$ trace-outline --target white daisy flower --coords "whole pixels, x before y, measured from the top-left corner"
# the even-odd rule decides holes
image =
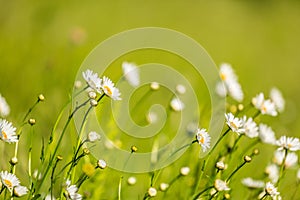
[[[15,130],[16,132],[16,128],[14,127],[13,127],[12,123],[7,121],[8,120],[2,119],[0,119],[0,139],[4,141],[9,143],[13,143],[18,141],[18,135],[17,137]]]
[[[102,89],[106,95],[110,97],[114,100],[121,100],[120,95],[122,94],[119,91],[119,89],[115,87],[113,82],[108,78],[104,76],[103,79],[101,86]]]
[[[135,177],[132,176],[127,179],[127,183],[130,185],[135,185],[137,181]]]
[[[247,178],[242,179],[242,181],[241,181],[243,185],[247,187],[252,189],[259,188],[263,188],[265,187],[265,183],[264,182],[259,180],[255,180],[249,177]]]
[[[290,151],[298,151],[300,148],[300,143],[299,138],[289,137],[285,136],[281,136],[279,140],[276,141],[277,146],[279,146],[278,150],[284,150],[286,149]]]
[[[206,129],[200,129],[198,128],[196,132],[196,138],[198,142],[201,146],[203,152],[206,152],[210,147],[210,142],[211,138],[207,132]]]
[[[264,95],[263,93],[259,93],[256,97],[252,98],[252,103],[256,109],[260,110],[261,114],[265,115],[277,116],[278,113],[277,113],[275,104],[269,99],[267,100],[264,99]]]
[[[264,124],[260,124],[259,127],[259,136],[260,140],[264,143],[271,144],[276,144],[276,139],[275,134],[271,127],[268,126]]]
[[[279,112],[283,112],[285,107],[285,101],[280,90],[274,87],[274,88],[271,89],[270,93],[270,97],[271,101],[275,104],[276,107]]]
[[[217,95],[219,95],[221,97],[226,97],[227,95],[227,91],[225,86],[223,82],[218,82],[216,85],[215,92],[216,90]]]
[[[296,154],[293,152],[289,152],[286,157],[284,165],[286,169],[290,168],[294,166],[298,163],[298,158],[297,154]],[[283,159],[284,161],[285,152],[283,151],[275,151],[274,154],[273,158],[273,162],[277,164],[278,165],[282,165]]]
[[[88,137],[89,138],[87,138],[89,142],[94,142],[98,140],[100,140],[101,136],[97,133],[93,131],[91,131],[90,133],[89,131]]]
[[[82,75],[89,87],[94,90],[100,94],[102,93],[100,88],[101,86],[101,82],[102,82],[101,78],[99,78],[98,74],[93,72],[93,71],[88,69],[84,72],[82,72]]]
[[[66,183],[67,189],[66,187],[67,194],[67,198],[70,198],[72,200],[81,200],[82,198],[82,196],[76,192],[78,192],[78,189],[76,185],[71,185],[70,181],[68,179]]]
[[[257,125],[253,120],[251,117],[247,119],[247,118],[245,115],[242,120],[243,120],[243,127],[245,131],[245,135],[249,137],[249,138],[253,138],[258,137],[259,134]]]
[[[20,181],[19,180],[15,175],[10,173],[6,171],[1,171],[0,174],[2,184],[10,190],[10,191],[15,187],[20,185]]]
[[[20,197],[25,195],[29,192],[28,191],[27,187],[23,186],[16,186],[15,188],[14,186],[14,191],[13,191],[15,196],[18,197]]]
[[[125,78],[128,82],[128,83],[134,87],[137,87],[140,83],[139,69],[138,68],[134,63],[124,62],[122,64],[122,68],[123,74]]]
[[[268,176],[268,177],[271,181],[273,183],[277,183],[277,182],[279,178],[279,169],[277,165],[275,164],[270,164],[266,167],[265,172]]]
[[[179,94],[185,94],[186,90],[185,86],[181,84],[177,84],[179,85],[176,85],[176,92]]]
[[[226,182],[219,179],[216,179],[214,183],[214,187],[218,192],[225,191],[229,191],[230,189],[227,185],[227,183]]]
[[[226,123],[228,126],[232,131],[238,133],[236,134],[241,134],[245,132],[245,130],[243,126],[243,121],[241,119],[237,118],[236,119],[232,113],[227,113],[226,115],[225,113]]]
[[[8,116],[10,112],[10,108],[6,101],[6,100],[0,93],[0,117],[4,117]]]
[[[182,167],[180,170],[180,174],[183,176],[187,176],[189,174],[190,170],[190,168],[188,167]]]
[[[170,104],[171,108],[175,111],[178,112],[183,110],[185,106],[183,102],[178,98],[174,97],[171,101]]]
[[[155,197],[157,194],[157,190],[155,188],[151,187],[148,189],[148,195],[151,197]]]
[[[265,191],[267,195],[271,196],[273,199],[277,196],[281,194],[277,191],[277,189],[271,182],[267,182],[265,187]]]

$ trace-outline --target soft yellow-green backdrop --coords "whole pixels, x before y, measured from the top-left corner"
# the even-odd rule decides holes
[[[125,30],[139,27],[154,26],[169,28],[179,31],[197,40],[209,53],[217,65],[224,61],[232,64],[238,75],[246,96],[246,101],[256,94],[261,91],[268,93],[272,86],[276,86],[282,90],[287,102],[286,111],[279,117],[274,120],[272,124],[278,135],[285,134],[299,136],[300,124],[299,114],[300,108],[300,88],[299,84],[300,64],[300,1],[289,1],[249,1],[226,0],[212,1],[201,1],[197,0],[185,1],[174,0],[158,1],[140,1],[136,0],[126,1],[56,1],[44,1],[28,0],[8,1],[0,0],[0,93],[5,97],[11,108],[10,120],[19,121],[39,93],[43,93],[46,97],[46,102],[39,109],[39,113],[47,113],[39,116],[40,131],[49,134],[49,130],[62,106],[68,99],[76,73],[81,63],[87,55],[96,45],[110,36]]]

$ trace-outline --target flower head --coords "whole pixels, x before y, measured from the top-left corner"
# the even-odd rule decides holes
[[[137,67],[134,63],[124,62],[122,64],[122,68],[123,74],[125,78],[128,82],[128,83],[134,87],[137,87],[140,83],[139,71]]]
[[[121,100],[121,96],[120,98],[121,93],[120,93],[118,88],[115,87],[113,82],[108,78],[104,76],[103,79],[103,83],[102,81],[101,87],[105,94],[110,97],[114,100]]]
[[[177,85],[176,86],[176,92],[179,94],[185,94],[186,90],[186,87],[184,85],[180,84],[179,84]]]
[[[298,151],[300,148],[300,143],[299,138],[295,138],[291,137],[281,136],[279,140],[276,142],[277,146],[279,146],[278,150],[284,150],[286,149],[292,151]]]
[[[271,127],[268,126],[264,124],[260,124],[259,127],[259,136],[260,140],[264,143],[271,144],[276,144],[276,139],[275,134]]]
[[[221,191],[229,191],[230,189],[227,185],[227,183],[226,182],[219,179],[216,179],[214,183],[214,187],[216,190],[220,192]]]
[[[249,188],[262,188],[266,185],[265,184],[264,182],[259,180],[255,180],[249,177],[247,178],[242,179],[242,181],[241,181],[243,185]]]
[[[275,104],[276,107],[279,112],[283,112],[285,107],[285,101],[280,90],[274,87],[274,88],[271,89],[270,93],[270,97],[271,101]]]
[[[84,72],[82,72],[82,75],[89,87],[94,90],[100,94],[102,93],[100,88],[101,86],[102,81],[101,78],[99,78],[98,74],[93,72],[93,71],[88,69]]]
[[[263,93],[259,93],[256,97],[252,98],[252,103],[256,109],[260,110],[261,114],[265,115],[277,116],[278,113],[277,113],[275,104],[269,99],[265,100],[264,95]]]
[[[244,96],[241,86],[238,81],[238,79],[232,68],[230,64],[226,63],[222,63],[220,67],[220,76],[224,84],[223,86],[221,83],[217,83],[216,89],[217,93],[218,94],[222,97],[226,96],[228,94],[235,100],[239,102],[240,102],[243,100]]]
[[[8,116],[10,112],[10,108],[6,101],[6,100],[0,93],[0,117],[4,117]]]
[[[103,160],[98,160],[97,165],[99,168],[104,169],[107,167],[107,163]]]
[[[10,173],[6,171],[1,171],[0,174],[2,184],[10,190],[10,191],[15,187],[20,185],[20,181],[19,180],[15,175]]]
[[[78,189],[76,185],[71,185],[71,181],[70,183],[69,179],[66,183],[67,188],[66,189],[67,194],[66,192],[67,197],[71,199],[72,200],[81,200],[82,198],[82,196],[76,192],[78,192]]]
[[[253,120],[251,117],[247,119],[247,118],[245,115],[242,120],[243,120],[243,127],[245,131],[245,135],[249,137],[249,138],[253,138],[258,137],[259,134],[257,125]]]
[[[132,176],[127,179],[127,183],[130,185],[132,185],[136,184],[137,180],[135,177]]]
[[[23,186],[19,186],[21,185],[17,186],[14,188],[14,195],[18,197],[20,197],[25,195],[29,192],[28,191],[27,187]]]
[[[206,129],[200,129],[198,128],[196,132],[196,138],[201,147],[203,151],[203,152],[208,151],[206,150],[210,148],[210,142],[211,138],[207,132]]]
[[[161,191],[165,191],[169,188],[169,184],[165,183],[161,183],[160,185],[160,189]]]
[[[244,124],[242,120],[238,118],[234,117],[235,116],[231,113],[227,113],[226,115],[225,113],[226,123],[230,129],[234,132],[239,133],[237,134],[241,134],[245,132],[245,130],[243,126]]]
[[[277,196],[281,194],[277,191],[277,189],[271,182],[267,182],[265,187],[265,191],[267,195],[271,196],[273,199]]]
[[[18,135],[17,137],[15,130],[16,132],[16,128],[12,126],[12,123],[7,121],[8,120],[2,119],[0,119],[0,139],[4,141],[9,143],[13,143],[18,141]]]
[[[148,189],[148,195],[151,197],[155,197],[157,194],[157,190],[155,188],[151,187]]]
[[[170,103],[171,108],[175,111],[178,112],[183,110],[185,106],[183,102],[178,98],[176,98],[176,97],[172,99]]]

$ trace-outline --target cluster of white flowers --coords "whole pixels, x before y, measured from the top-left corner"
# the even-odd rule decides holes
[[[121,100],[120,94],[121,96],[121,94],[118,88],[116,88],[114,84],[109,78],[104,76],[102,79],[98,76],[98,74],[93,72],[93,71],[89,69],[82,73],[83,77],[88,85],[90,89],[98,93],[98,94],[102,94],[104,92],[105,95],[113,99],[114,100]]]
[[[17,197],[20,197],[27,194],[28,190],[27,187],[20,185],[20,182],[18,178],[13,174],[6,171],[1,171],[0,174],[1,182],[3,186],[5,186],[11,193],[13,190],[13,194]]]
[[[239,84],[237,76],[232,68],[230,64],[226,63],[222,63],[220,66],[220,71],[219,71],[222,82],[218,82],[216,86],[216,91],[219,96],[224,97],[228,95],[232,97],[235,100],[239,102],[243,101],[244,97],[244,93],[243,92],[240,84]]]

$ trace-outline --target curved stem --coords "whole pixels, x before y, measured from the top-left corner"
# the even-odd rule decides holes
[[[197,200],[199,196],[200,196],[207,191],[215,187],[213,186],[209,186],[211,187],[208,187],[203,190],[192,197],[193,200]]]

